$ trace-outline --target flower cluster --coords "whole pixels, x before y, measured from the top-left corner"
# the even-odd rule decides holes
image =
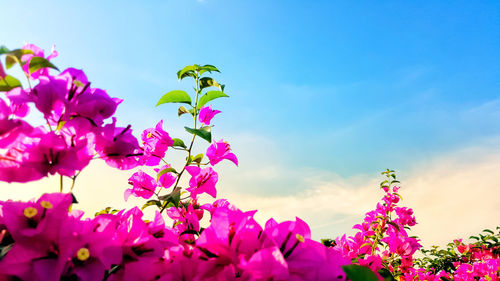
[[[394,185],[398,182],[393,171],[388,170],[384,173],[388,179],[381,183],[381,187],[385,193],[382,202],[378,203],[376,209],[367,213],[363,222],[353,227],[359,231],[354,235],[349,237],[345,235],[336,239],[334,248],[342,252],[343,256],[350,259],[357,264],[370,267],[374,272],[380,273],[378,276],[379,280],[384,280],[380,274],[387,275],[387,273],[402,280],[409,281],[476,280],[500,280],[500,232],[495,236],[492,230],[484,230],[490,233],[475,238],[478,242],[470,244],[464,244],[460,238],[449,244],[447,250],[442,250],[435,246],[430,250],[421,249],[418,238],[414,236],[409,236],[407,230],[416,224],[415,217],[411,208],[397,206],[401,199],[399,192],[399,187]],[[422,258],[414,258],[415,253],[419,250],[426,256]]]
[[[84,218],[84,212],[72,210],[73,196],[69,193],[45,194],[37,200],[28,202],[0,201],[0,280],[182,280],[347,280],[342,266],[351,263],[336,250],[312,240],[309,226],[300,219],[279,223],[271,219],[262,227],[253,217],[256,211],[243,212],[223,198],[203,205],[199,203],[201,193],[217,198],[218,175],[212,167],[226,159],[238,166],[238,160],[227,141],[211,141],[211,120],[219,111],[203,105],[218,97],[228,97],[222,92],[223,86],[208,77],[200,77],[202,72],[219,71],[213,66],[189,66],[185,72],[197,81],[196,96],[194,105],[187,94],[169,93],[161,99],[165,102],[181,102],[191,104],[191,112],[180,108],[178,112],[191,113],[195,128],[185,128],[193,136],[189,147],[180,139],[170,137],[163,127],[163,121],[143,132],[140,144],[131,133],[130,126],[123,128],[117,127],[115,117],[110,124],[105,124],[106,119],[111,118],[121,100],[109,97],[104,90],[91,88],[84,71],[69,68],[57,75],[50,75],[48,68],[54,67],[50,61],[57,53],[45,58],[43,52],[31,44],[22,49],[8,52],[6,56],[17,59],[28,79],[35,86],[25,90],[19,85],[8,89],[5,101],[1,99],[1,116],[7,125],[2,131],[0,140],[6,152],[0,159],[0,180],[25,182],[38,179],[49,174],[57,174],[74,178],[94,157],[103,158],[112,167],[127,169],[139,166],[156,166],[156,179],[140,169],[129,178],[130,187],[123,193],[126,201],[131,195],[149,200],[142,208],[156,205],[159,209],[151,221],[144,220],[142,210],[136,207],[121,211],[106,209],[92,218]],[[186,162],[179,172],[165,160],[165,154],[170,147],[187,152]],[[23,120],[32,104],[43,116],[49,128],[34,127]],[[194,155],[192,149],[196,136],[211,142],[204,154]],[[221,91],[211,91],[200,98],[202,88],[217,86]],[[187,186],[181,188],[179,184],[182,174],[189,175]],[[201,220],[208,214],[209,223],[205,227]],[[167,217],[173,223],[166,227]],[[34,68],[35,62],[45,67]],[[203,163],[205,154],[209,161]]]
[[[59,55],[54,51],[45,58],[43,49],[28,43],[22,49],[6,52],[7,63],[14,61],[20,65],[27,78],[30,88],[23,89],[18,80],[4,73],[2,79],[5,85],[1,90],[6,91],[5,98],[0,97],[0,147],[2,151],[0,158],[0,180],[10,182],[25,182],[37,180],[48,175],[58,174],[62,176],[74,177],[94,158],[103,158],[108,165],[121,169],[129,169],[138,166],[138,156],[142,154],[138,141],[132,134],[130,127],[118,127],[113,116],[122,99],[110,97],[104,90],[92,87],[83,70],[68,68],[56,75],[51,75],[48,70],[55,67],[49,60]],[[42,114],[46,126],[36,126],[26,121],[31,108]],[[104,123],[111,118],[111,123]]]
[[[396,206],[400,200],[400,196],[398,193],[399,187],[394,185],[397,181],[393,170],[385,172],[388,179],[381,184],[381,187],[385,193],[381,203],[378,203],[376,209],[367,213],[363,222],[354,226],[358,231],[354,236],[348,237],[345,235],[336,239],[336,248],[342,251],[343,255],[351,259],[358,264],[367,266],[376,271],[386,268],[395,273],[406,273],[413,264],[413,255],[421,246],[418,242],[417,238],[409,236],[405,229],[416,224],[412,209]]]
[[[340,266],[350,263],[335,250],[310,239],[310,231],[308,225],[300,219],[278,223],[271,218],[263,228],[252,218],[256,211],[244,212],[224,200],[194,208],[190,206],[169,209],[168,214],[174,220],[173,227],[168,227],[158,211],[153,221],[143,221],[142,212],[137,208],[112,214],[101,214],[92,219],[83,219],[81,211],[68,211],[72,202],[71,194],[56,193],[44,195],[35,201],[28,202],[0,201],[0,245],[12,247],[0,261],[0,281],[15,277],[25,280],[82,280],[86,281],[97,280],[345,280],[345,275]],[[199,221],[205,212],[210,212],[210,226],[201,231]]]
[[[144,131],[139,142],[132,134],[131,126],[117,127],[114,113],[122,100],[110,97],[104,90],[91,87],[83,70],[69,68],[53,76],[49,70],[57,69],[50,60],[59,54],[54,50],[47,57],[38,46],[27,44],[23,48],[11,51],[1,45],[0,55],[5,55],[7,69],[18,63],[27,79],[29,87],[24,88],[17,79],[7,74],[0,61],[0,92],[5,92],[5,97],[0,97],[0,181],[25,182],[56,174],[74,179],[94,158],[102,158],[112,167],[125,170],[145,165],[156,172],[155,178],[142,170],[135,171],[129,179],[130,188],[124,190],[124,199],[134,196],[147,200],[141,209],[113,210],[109,207],[90,218],[84,218],[84,212],[72,209],[75,199],[71,193],[52,193],[28,202],[0,201],[0,280],[82,280],[351,280],[355,281],[394,280],[477,280],[500,281],[500,234],[489,230],[475,238],[476,243],[466,244],[459,239],[449,244],[447,250],[421,250],[425,257],[416,259],[415,254],[421,247],[418,238],[407,233],[417,223],[411,208],[397,206],[401,199],[394,170],[384,172],[387,178],[381,185],[384,195],[376,209],[367,213],[362,223],[354,226],[358,231],[354,236],[341,236],[327,246],[312,240],[309,226],[299,218],[279,223],[271,218],[262,227],[254,218],[256,211],[242,211],[224,199],[217,199],[217,184],[220,176],[214,169],[223,159],[240,164],[227,141],[212,141],[212,118],[222,112],[207,104],[212,100],[228,96],[224,91],[224,86],[205,74],[220,71],[212,65],[189,65],[177,73],[178,79],[192,78],[196,84],[194,98],[179,89],[164,95],[157,104],[181,103],[190,107],[179,106],[178,115],[192,116],[193,127],[185,127],[192,141],[186,144],[166,131],[162,121]],[[165,157],[168,149],[186,152],[186,162],[176,168]],[[27,121],[29,112],[38,111],[47,126],[35,126]],[[206,140],[209,144],[204,153],[195,154],[193,147],[196,139]],[[142,210],[150,206],[158,207],[153,220],[144,220]],[[214,202],[204,203],[202,194],[214,198]],[[212,86],[219,90],[202,92]]]

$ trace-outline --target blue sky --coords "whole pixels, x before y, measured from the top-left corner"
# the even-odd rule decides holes
[[[189,82],[178,83],[175,76],[177,70],[188,64],[213,64],[223,71],[213,77],[224,83],[230,99],[214,101],[213,107],[223,111],[215,122],[214,134],[229,141],[242,164],[239,169],[260,165],[252,156],[256,150],[263,150],[263,160],[282,172],[266,181],[256,176],[253,189],[232,179],[234,190],[254,194],[285,195],[307,189],[296,182],[296,174],[314,174],[318,171],[348,179],[364,175],[379,180],[379,172],[389,167],[409,176],[418,167],[425,169],[426,161],[470,147],[481,146],[500,136],[500,4],[496,1],[364,1],[265,1],[184,0],[178,1],[88,1],[84,4],[70,1],[4,1],[2,19],[4,28],[0,29],[0,43],[14,49],[26,42],[32,42],[48,50],[55,43],[61,56],[53,62],[62,68],[72,66],[84,69],[95,87],[105,88],[110,95],[126,99],[117,112],[122,123],[131,123],[138,132],[162,119],[180,136],[187,119],[177,119],[174,106],[153,107],[163,93],[175,89],[189,89]],[[238,174],[233,167],[229,166],[227,173]],[[497,148],[498,139],[489,146]]]

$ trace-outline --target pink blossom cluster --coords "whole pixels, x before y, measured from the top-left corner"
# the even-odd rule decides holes
[[[0,97],[0,147],[2,151],[0,157],[0,180],[10,182],[25,182],[37,180],[50,174],[72,177],[88,165],[93,158],[103,158],[108,165],[121,169],[129,169],[138,166],[138,156],[142,154],[138,141],[132,134],[130,127],[118,127],[113,116],[122,99],[112,98],[104,90],[92,87],[85,73],[80,69],[69,68],[56,75],[51,75],[48,68],[42,68],[30,74],[29,66],[34,57],[44,58],[44,51],[35,45],[27,44],[22,49],[25,53],[21,58],[20,63],[29,83],[29,88],[16,87],[5,93],[5,97]],[[29,111],[34,108],[41,113],[47,126],[35,126],[26,121]],[[46,59],[48,60],[57,56],[57,52],[53,51]],[[111,118],[111,123],[104,123]]]
[[[177,180],[178,175],[174,175],[170,163],[154,169],[156,170],[158,180],[141,170],[134,173],[129,179],[129,183],[133,187],[126,190],[124,196],[126,201],[131,195],[149,200],[153,195],[158,194],[157,189],[169,189]],[[163,130],[161,120],[154,128],[150,128],[145,130],[142,135],[144,155],[140,157],[140,161],[145,165],[158,165],[160,161],[167,162],[163,158],[168,147],[173,145],[173,141],[169,134]],[[189,185],[186,189],[192,199],[197,199],[199,195],[205,193],[214,198],[217,197],[216,185],[218,181],[218,174],[211,167],[201,168],[199,162],[198,165],[189,165],[184,167],[185,171],[190,175]],[[231,146],[222,139],[213,143],[206,149],[206,155],[209,160],[209,164],[213,166],[226,159],[238,166],[238,160],[235,154],[231,152]],[[204,112],[208,108],[204,107],[200,112]]]
[[[352,259],[356,263],[370,267],[372,270],[377,271],[383,268],[387,268],[392,272],[407,272],[413,266],[413,255],[421,246],[418,242],[417,238],[409,236],[406,230],[409,226],[415,225],[416,221],[412,209],[397,206],[401,196],[397,193],[400,187],[396,186],[392,187],[384,186],[383,189],[385,193],[382,202],[378,203],[376,209],[367,213],[363,222],[354,226],[359,231],[353,236],[348,237],[345,235],[336,239],[336,244],[335,248],[341,251],[344,257]]]
[[[355,263],[369,267],[375,272],[387,269],[397,280],[412,281],[433,281],[452,280],[459,281],[487,280],[500,281],[500,257],[494,252],[497,248],[488,248],[484,245],[470,244],[464,244],[461,239],[455,240],[453,245],[459,254],[458,261],[453,262],[454,271],[436,270],[432,268],[421,268],[416,265],[414,254],[422,248],[417,237],[409,236],[407,230],[416,224],[415,217],[411,208],[397,206],[401,199],[398,186],[393,186],[386,180],[381,188],[386,192],[380,203],[378,203],[376,209],[367,213],[363,222],[354,226],[358,231],[355,235],[348,237],[344,235],[336,239],[335,248],[342,252],[343,256],[350,259]],[[395,183],[395,175],[388,173],[389,180],[393,177]],[[379,280],[385,280],[379,275]]]
[[[26,45],[33,52],[22,57],[21,66],[33,87],[26,89],[16,87],[6,93],[6,100],[0,99],[2,126],[0,140],[6,152],[0,158],[0,180],[25,182],[39,179],[50,174],[74,177],[95,157],[103,158],[112,167],[127,169],[139,166],[156,166],[156,179],[140,169],[128,179],[131,187],[124,192],[125,201],[131,195],[147,199],[156,195],[158,210],[152,221],[144,220],[142,211],[137,207],[116,212],[104,212],[93,218],[85,218],[82,211],[72,210],[73,196],[66,193],[45,194],[37,200],[26,202],[0,201],[0,280],[83,280],[347,280],[341,266],[351,263],[336,250],[312,240],[309,226],[300,219],[279,223],[271,218],[263,227],[253,219],[256,211],[243,212],[222,198],[204,206],[198,203],[200,195],[205,193],[216,199],[218,175],[212,168],[225,159],[238,165],[238,161],[229,144],[222,139],[211,143],[206,152],[208,163],[202,163],[203,155],[193,157],[190,146],[186,163],[180,173],[163,159],[169,147],[174,147],[176,142],[163,128],[163,121],[143,132],[140,144],[131,133],[130,127],[117,127],[115,117],[111,124],[105,124],[106,119],[111,118],[121,100],[109,97],[104,90],[92,88],[84,72],[70,67],[57,75],[51,75],[46,67],[30,73],[30,60],[36,57],[44,57],[43,51],[32,45]],[[221,112],[208,106],[199,108],[193,115],[197,132],[196,121],[208,126],[214,116]],[[34,127],[22,119],[29,111],[30,103],[43,115],[48,127]],[[184,170],[190,177],[182,194],[189,193],[188,197],[180,198],[182,188],[177,186]],[[161,190],[175,187],[170,194],[161,195]],[[164,214],[173,221],[170,227],[165,225]],[[208,225],[204,226],[201,221],[208,214]],[[166,199],[176,195],[180,197],[170,201]],[[53,53],[48,59],[55,57],[58,53]]]
[[[85,281],[96,280],[346,280],[341,266],[351,263],[335,250],[310,239],[310,230],[307,224],[299,219],[278,223],[271,218],[262,228],[253,217],[256,211],[244,212],[224,200],[201,206],[194,204],[169,209],[168,214],[175,222],[169,228],[158,211],[152,221],[144,221],[142,212],[137,208],[112,214],[101,214],[92,219],[83,219],[83,212],[74,210],[68,211],[72,202],[72,195],[62,193],[44,194],[37,201],[23,202],[5,201],[0,203],[0,246],[11,245],[10,251],[0,260],[0,280],[10,280],[16,277],[22,280],[81,280]],[[210,225],[202,231],[199,221],[205,212],[210,213]]]

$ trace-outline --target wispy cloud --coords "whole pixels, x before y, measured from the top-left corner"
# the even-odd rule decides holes
[[[500,116],[500,97],[495,99],[489,100],[483,103],[468,110],[468,113],[485,114],[493,114],[497,116]]]
[[[467,237],[486,228],[493,228],[499,223],[500,211],[500,160],[500,147],[498,138],[489,138],[468,147],[445,154],[436,156],[414,163],[411,169],[399,173],[403,188],[401,192],[404,198],[401,204],[414,208],[419,223],[411,234],[420,236],[424,245],[444,244],[454,238]],[[278,166],[268,172],[278,174],[278,180],[291,176],[294,187],[290,187],[291,193],[273,194],[263,192],[259,194],[249,194],[243,191],[251,189],[255,181],[240,178],[240,182],[236,192],[231,192],[231,187],[238,179],[231,179],[229,185],[225,183],[221,186],[225,196],[242,209],[258,209],[257,218],[263,224],[270,216],[280,220],[293,219],[296,215],[309,222],[315,238],[330,237],[351,231],[352,225],[361,221],[365,212],[374,208],[376,204],[383,194],[379,189],[380,175],[360,175],[353,177],[343,178],[329,171],[306,169],[298,171],[286,166]],[[272,189],[273,185],[266,182],[260,183],[269,184],[268,189]],[[245,173],[252,174],[252,168]]]
[[[232,145],[241,149],[239,154],[241,166],[236,168],[230,164],[223,162],[215,168],[220,172],[219,195],[226,198],[244,210],[259,209],[256,217],[262,224],[271,217],[280,220],[294,219],[296,215],[310,223],[314,238],[332,237],[346,233],[352,233],[351,226],[361,221],[365,212],[373,209],[383,194],[378,187],[381,176],[377,174],[342,177],[328,170],[321,170],[305,167],[298,169],[276,160],[283,156],[275,143],[261,136],[245,135],[232,137]],[[500,207],[500,144],[500,138],[489,138],[468,147],[456,151],[417,162],[408,171],[398,171],[403,185],[401,192],[404,198],[401,204],[414,208],[418,224],[411,233],[420,237],[424,245],[443,244],[457,237],[467,237],[486,228],[493,228],[499,223]],[[118,171],[108,167],[103,162],[96,162],[85,171],[79,179],[75,193],[80,202],[78,208],[84,210],[91,216],[95,212],[107,206],[118,208],[129,208],[137,204],[142,204],[142,200],[133,198],[128,202],[123,202],[123,192],[127,186],[127,180],[132,171]],[[46,192],[56,192],[59,187],[57,178],[53,178],[29,184],[12,184],[0,183],[0,197],[26,200]]]

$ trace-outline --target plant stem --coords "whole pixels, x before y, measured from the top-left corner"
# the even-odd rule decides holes
[[[174,186],[172,190],[175,191],[178,186],[180,180],[186,168],[189,164],[190,163],[191,153],[194,143],[196,136],[194,133],[189,147],[186,151],[188,152],[188,156],[186,160],[186,162],[183,168],[179,174],[177,175],[177,179]],[[200,87],[199,86],[199,80],[200,76],[198,70],[196,73],[196,95],[195,104],[193,108],[194,129],[197,129],[197,120],[198,110],[197,110],[199,95],[201,91]],[[168,203],[167,202],[163,202],[160,212],[161,213],[164,211]],[[158,191],[158,195],[159,193],[161,191]]]
[[[72,177],[72,186],[71,184],[70,192],[72,192],[73,188],[74,188],[76,179],[81,172],[82,171],[78,171],[75,175],[75,176]]]

